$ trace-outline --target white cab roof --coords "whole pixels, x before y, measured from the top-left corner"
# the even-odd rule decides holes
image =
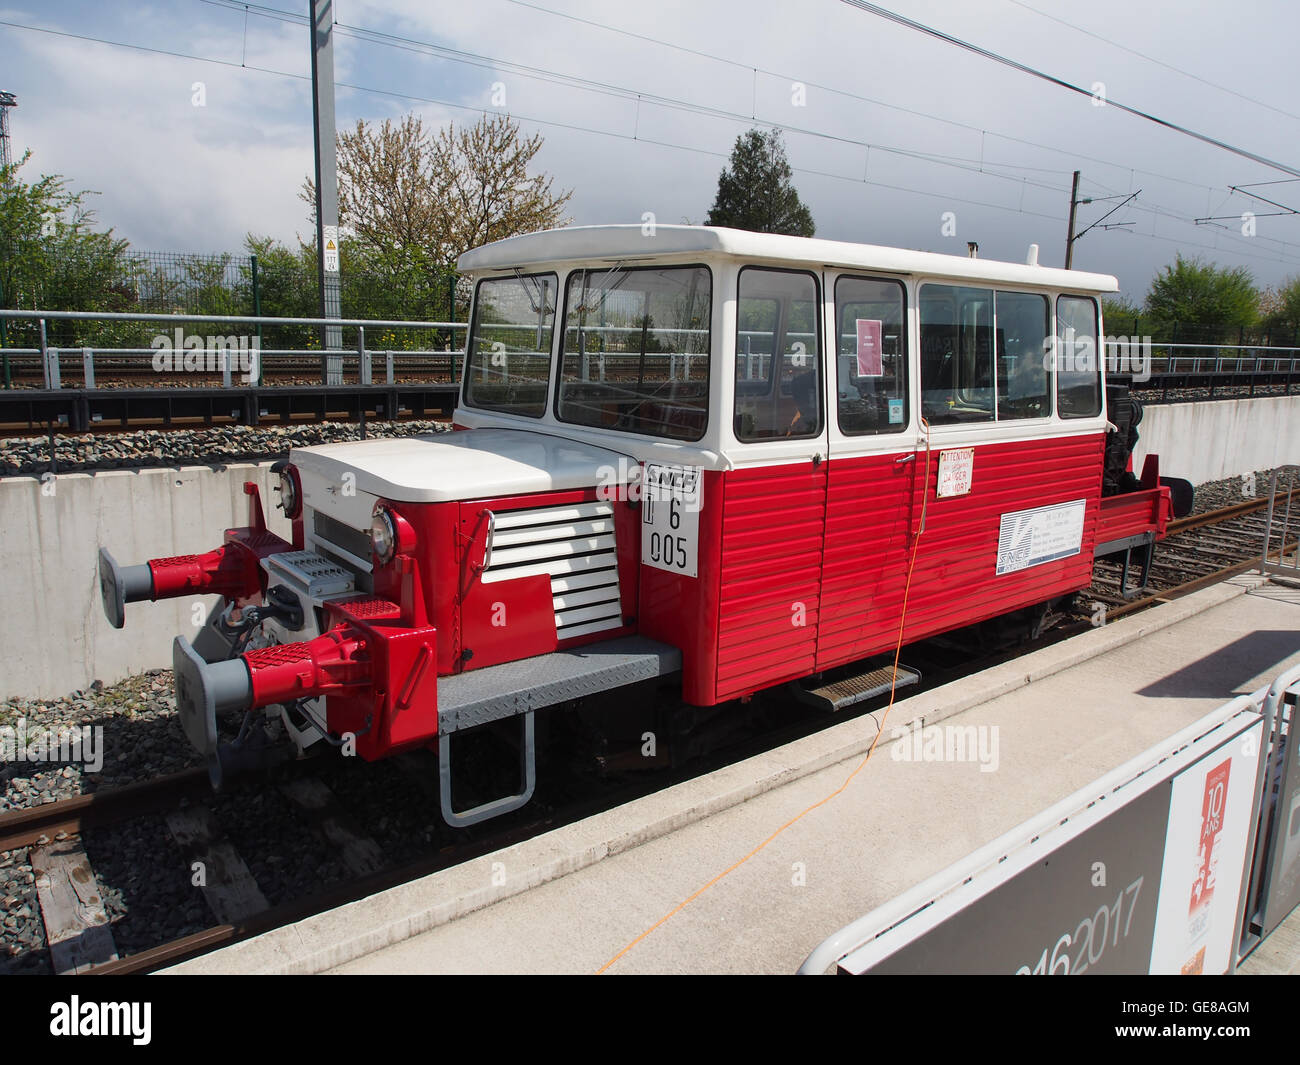
[[[979,282],[999,282],[1102,293],[1119,291],[1115,276],[870,245],[703,226],[656,225],[651,234],[640,225],[603,225],[554,229],[508,238],[465,253],[457,260],[458,271],[469,274],[571,261],[632,261],[654,257],[725,256],[748,260],[785,261],[805,267],[812,265],[918,275],[936,275]]]
[[[464,432],[449,432],[320,445],[292,450],[293,462],[301,469],[337,482],[345,472],[355,474],[359,490],[398,502],[441,502],[591,487],[603,481],[616,484],[633,460],[607,449],[539,432],[500,428],[483,428]]]

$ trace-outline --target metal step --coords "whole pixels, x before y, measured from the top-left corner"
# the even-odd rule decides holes
[[[681,667],[681,654],[678,649],[636,634],[589,644],[558,652],[438,678],[438,732],[443,735],[678,671]]]
[[[792,692],[800,701],[828,712],[835,712],[882,694],[888,693],[893,686],[896,690],[918,683],[921,677],[919,671],[899,664],[895,681],[894,665],[890,664],[834,681],[814,689],[805,688],[800,682],[794,682],[791,686]]]

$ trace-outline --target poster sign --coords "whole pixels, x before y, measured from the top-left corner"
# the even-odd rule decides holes
[[[857,345],[856,349],[857,359],[857,373],[859,377],[883,377],[882,340],[882,320],[874,320],[856,319]]]
[[[1150,971],[1167,975],[1224,973],[1230,966],[1242,871],[1247,857],[1259,738],[1256,734],[1250,743],[1228,746],[1179,775],[1173,783]]]
[[[1018,571],[1077,554],[1081,549],[1086,500],[1081,499],[1065,503],[1003,514],[1000,520],[996,573],[1000,575]]]
[[[936,494],[938,498],[954,497],[969,494],[972,486],[974,447],[941,451],[938,463],[938,481]]]
[[[1230,968],[1241,877],[1247,854],[1263,724],[1254,708],[1236,713],[1152,767],[1152,756],[1166,752],[1156,747],[1131,762],[1136,775],[1118,787],[1100,781],[1053,808],[1049,829],[1030,821],[1005,837],[1007,852],[1003,860],[950,866],[928,889],[893,901],[850,927],[857,945],[841,931],[812,953],[801,972],[821,972],[837,953],[840,973],[1069,975],[1200,972],[1222,974]],[[1189,919],[1189,897],[1199,891]]]

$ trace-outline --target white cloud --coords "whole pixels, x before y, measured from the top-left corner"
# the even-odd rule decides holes
[[[595,93],[509,71],[356,40],[350,27],[365,27],[742,115],[783,126],[797,182],[824,236],[964,253],[966,239],[979,240],[982,254],[1019,260],[1030,241],[1041,243],[1043,262],[1061,261],[1071,169],[1083,170],[1085,193],[1097,197],[1143,188],[1132,232],[1095,230],[1076,245],[1076,266],[1118,274],[1125,289],[1140,298],[1154,270],[1180,250],[1250,267],[1266,283],[1300,271],[1300,218],[1260,218],[1258,239],[1153,214],[1155,204],[1186,217],[1238,213],[1250,204],[1226,186],[1284,176],[829,0],[798,6],[771,0],[737,3],[668,0],[653,7],[567,0],[536,2],[732,60],[729,64],[628,38],[501,0],[437,6],[412,0],[343,0],[335,49],[339,81],[473,107],[488,107],[493,81],[505,82],[509,110],[547,139],[538,163],[575,192],[569,211],[578,222],[635,221],[647,209],[666,220],[703,220],[734,137],[749,124]],[[0,28],[9,62],[5,87],[20,94],[15,142],[34,148],[34,168],[65,173],[75,186],[101,189],[97,213],[140,248],[236,250],[249,230],[288,239],[308,227],[297,187],[312,167],[310,94],[307,81]],[[1104,44],[1007,1],[898,0],[891,6],[913,17],[1087,86],[1104,81],[1108,95],[1288,162],[1299,123]],[[1284,0],[1269,4],[1259,19],[1277,32],[1255,32],[1208,3],[1183,5],[1176,18],[1120,0],[1101,0],[1085,9],[1056,0],[1025,0],[1033,6],[1282,108],[1300,110],[1300,74],[1288,55],[1298,19]],[[82,3],[17,9],[3,18],[217,57],[296,74],[309,70],[306,25],[252,17],[245,36],[242,14],[189,0],[169,7],[106,12]],[[474,121],[472,110],[340,88],[337,103],[339,126],[416,110],[432,123]],[[802,133],[795,127],[969,162],[963,170]],[[895,104],[894,109],[827,93],[816,82]],[[939,214],[958,212],[958,237],[940,237]],[[807,82],[806,107],[792,106],[790,79]],[[1110,206],[1099,201],[1079,209],[1082,227]],[[207,107],[191,107],[191,85],[206,82]],[[1224,42],[1249,31],[1248,48],[1235,52]],[[1285,265],[1269,238],[1291,241]],[[989,175],[1004,163],[1013,181]],[[895,108],[943,116],[945,123]]]

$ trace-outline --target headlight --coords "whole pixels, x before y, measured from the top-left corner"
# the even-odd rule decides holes
[[[299,478],[296,469],[282,460],[273,467],[279,478],[280,506],[289,520],[296,520],[301,514],[302,501]]]
[[[376,510],[373,516],[370,533],[373,553],[380,564],[387,564],[392,558],[397,546],[398,534],[392,515],[385,507]]]

